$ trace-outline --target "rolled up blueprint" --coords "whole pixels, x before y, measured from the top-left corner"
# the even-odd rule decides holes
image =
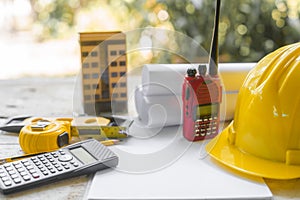
[[[171,95],[147,96],[143,95],[143,87],[141,86],[135,90],[135,103],[137,112],[142,123],[150,127],[162,127],[167,126],[178,125],[182,123],[182,103],[181,96]]]
[[[135,92],[135,98],[136,110],[142,123],[150,127],[162,127],[167,126],[178,125],[182,124],[182,103],[181,96],[177,95],[164,95],[146,96],[143,94],[142,87],[138,87]],[[223,95],[223,100],[220,107],[220,119],[223,121],[230,120],[233,118],[236,101],[238,93],[228,93],[224,92]]]
[[[145,96],[162,95],[181,95],[182,85],[184,78],[187,69],[193,67],[197,69],[199,64],[147,64],[143,66],[142,73],[142,77],[143,93]],[[238,91],[251,68],[253,68],[256,63],[219,63],[219,74],[225,90],[227,92],[234,92]]]
[[[183,79],[187,68],[192,67],[197,67],[199,64],[149,64],[144,66],[142,73],[142,84],[135,92],[135,100],[136,110],[142,123],[143,123],[150,127],[159,127],[177,125],[182,124],[182,103],[181,94]],[[246,76],[252,67],[254,67],[255,63],[228,63],[224,64],[219,64],[220,68],[220,74],[223,84],[223,100],[221,106],[221,120],[231,120],[234,115],[234,111],[239,90]]]

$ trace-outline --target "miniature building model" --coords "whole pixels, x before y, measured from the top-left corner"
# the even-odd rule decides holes
[[[81,59],[82,67],[82,82],[84,106],[85,113],[90,114],[95,114],[97,115],[104,112],[115,112],[119,113],[123,112],[127,112],[127,81],[126,74],[127,70],[126,53],[126,37],[124,33],[118,32],[87,32],[83,33],[80,33]]]

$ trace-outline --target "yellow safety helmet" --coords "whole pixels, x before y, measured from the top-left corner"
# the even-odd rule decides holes
[[[278,179],[291,179],[300,177],[300,43],[295,43],[281,48],[269,54],[265,57],[249,72],[239,93],[236,108],[234,119],[229,126],[220,133],[220,134],[207,144],[206,149],[211,156],[220,162],[230,167],[248,174],[269,178]]]

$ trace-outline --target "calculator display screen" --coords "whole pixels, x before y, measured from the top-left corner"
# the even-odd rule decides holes
[[[70,152],[85,164],[89,164],[97,161],[92,155],[83,148],[81,147],[77,147],[79,148],[70,149]]]
[[[209,117],[217,116],[218,114],[219,108],[219,104],[209,104],[205,105],[200,105],[196,106],[194,114],[194,119],[198,119],[202,118]]]

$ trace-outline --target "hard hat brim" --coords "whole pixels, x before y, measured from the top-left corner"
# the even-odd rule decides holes
[[[296,165],[288,165],[284,163],[263,159],[252,155],[242,151],[234,145],[230,144],[228,140],[229,129],[232,123],[217,136],[206,145],[206,150],[211,157],[223,164],[227,166],[242,172],[248,174],[261,177],[275,179],[292,179],[300,177],[300,166]]]

